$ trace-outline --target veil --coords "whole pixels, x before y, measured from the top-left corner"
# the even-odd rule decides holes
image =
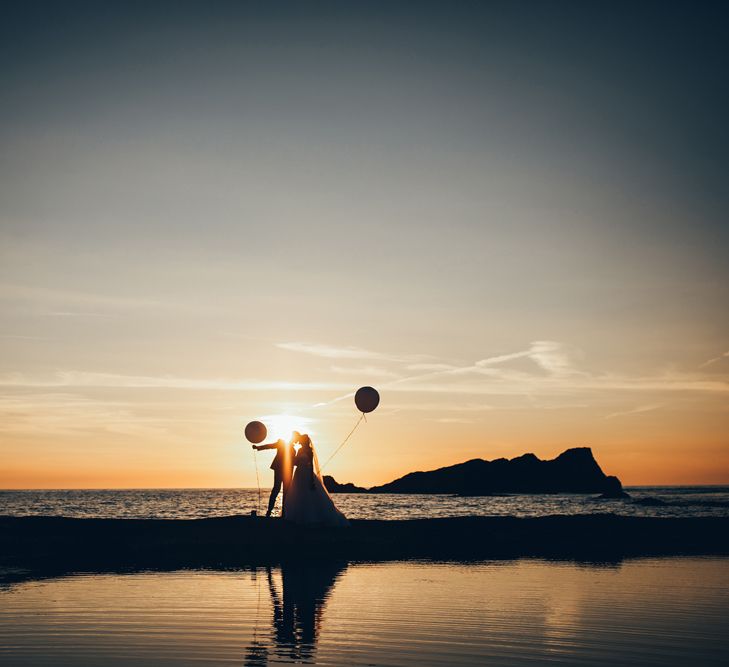
[[[310,438],[310,444],[312,452],[313,469],[315,473],[319,480],[323,482],[323,479],[321,473],[317,452],[315,447],[313,443]]]
[[[312,454],[312,467],[313,473],[318,479],[321,484],[321,488],[326,495],[330,497],[330,495],[326,487],[321,471],[317,453],[316,449],[312,440],[309,437],[309,443],[311,448]]]

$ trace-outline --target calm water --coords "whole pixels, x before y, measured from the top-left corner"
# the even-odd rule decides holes
[[[443,495],[338,494],[333,497],[338,506],[350,518],[387,519],[440,517],[470,515],[538,516],[552,514],[612,513],[636,516],[729,516],[729,487],[636,487],[628,489],[633,500],[597,500],[592,495],[523,495],[467,498]],[[248,489],[184,489],[180,490],[0,491],[0,515],[54,515],[76,517],[161,518],[193,518],[247,514],[258,507],[262,510],[267,498],[267,489],[263,490],[260,506],[257,491]]]
[[[729,660],[729,559],[679,558],[629,561],[619,565],[599,567],[532,561],[462,565],[422,563],[300,565],[240,572],[190,572],[88,575],[0,586],[0,661],[4,665],[150,665],[254,665],[304,663],[331,665],[515,665],[555,664],[596,665],[726,665]]]

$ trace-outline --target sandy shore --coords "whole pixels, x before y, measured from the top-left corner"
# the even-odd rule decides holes
[[[54,517],[0,517],[0,568],[65,571],[98,571],[123,568],[173,569],[177,568],[226,567],[271,564],[294,558],[332,558],[352,560],[437,559],[469,560],[532,557],[594,561],[614,561],[629,557],[698,554],[729,554],[729,518],[635,518],[607,514],[532,518],[474,517],[423,520],[379,521],[354,520],[348,529],[308,529],[279,520],[242,516],[194,520],[77,519]]]

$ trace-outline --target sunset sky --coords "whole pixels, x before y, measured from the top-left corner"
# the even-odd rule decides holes
[[[532,452],[545,459],[573,446],[591,446],[604,471],[629,484],[729,483],[729,106],[727,16],[720,3],[513,3],[316,3],[154,3],[26,3],[2,11],[0,47],[0,488],[255,487],[253,455],[242,434],[247,421],[261,418],[277,434],[294,424],[311,434],[324,461],[359,418],[349,394],[363,384],[379,388],[383,402],[325,470],[341,481],[375,485],[417,469]],[[268,457],[258,454],[266,485]]]

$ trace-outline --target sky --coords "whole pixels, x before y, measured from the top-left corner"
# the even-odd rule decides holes
[[[5,3],[0,33],[0,488],[252,487],[256,484],[254,457],[242,434],[246,422],[261,418],[274,438],[295,427],[311,434],[323,462],[358,421],[351,395],[362,384],[377,387],[383,400],[323,472],[362,485],[381,484],[408,472],[479,458],[515,457],[528,451],[549,459],[569,447],[590,446],[604,471],[629,484],[729,484],[729,167],[729,12],[719,3],[453,2],[269,3],[215,2]],[[264,484],[269,461],[258,454]]]

